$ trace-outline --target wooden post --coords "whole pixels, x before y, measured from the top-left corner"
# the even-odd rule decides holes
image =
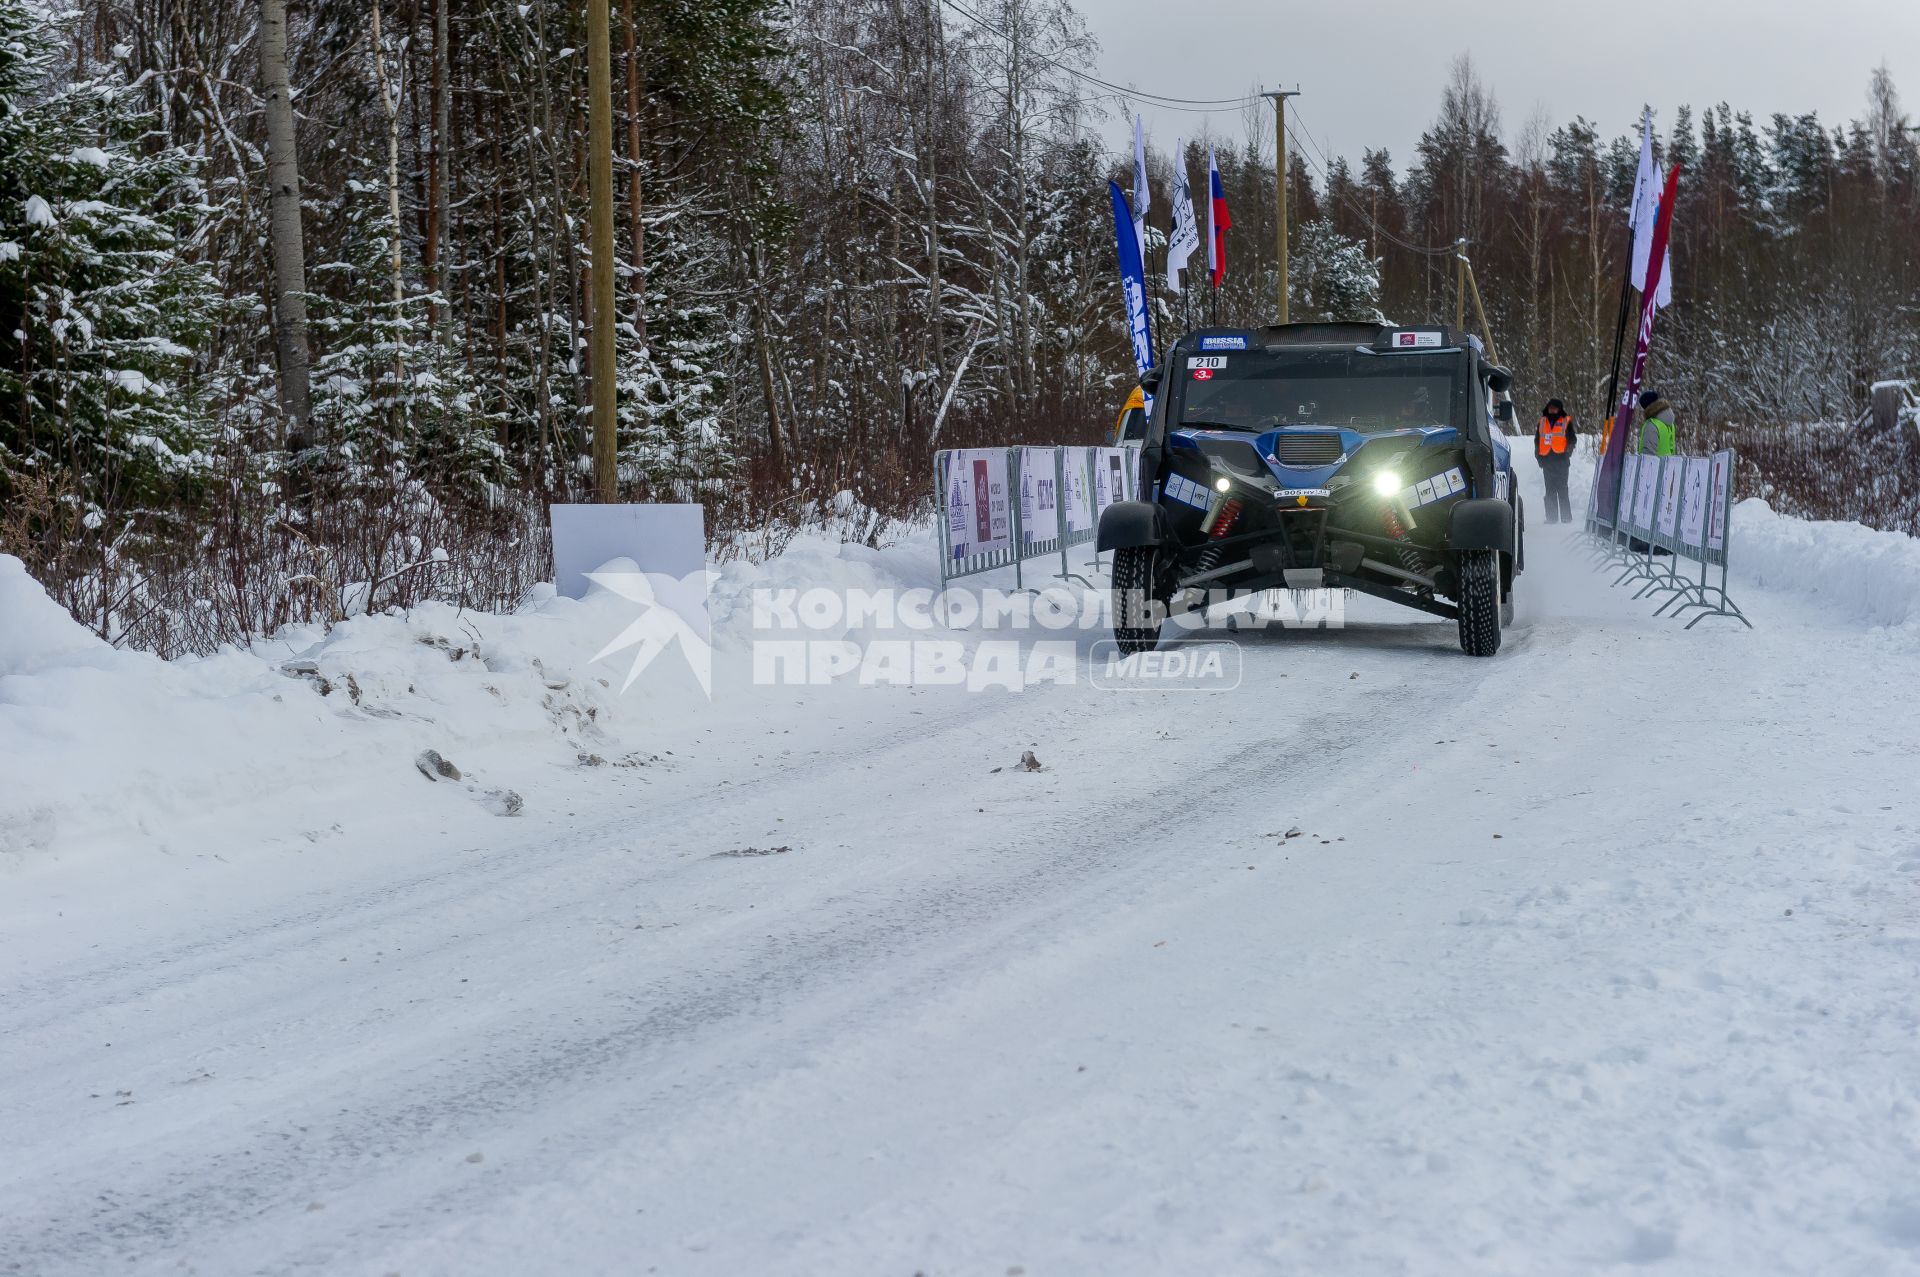
[[[1465,253],[1466,239],[1458,239],[1456,243],[1456,290],[1455,325],[1456,330],[1464,329],[1467,291],[1467,259]]]
[[[1474,307],[1491,362],[1497,365],[1501,363],[1477,284],[1477,276],[1472,269],[1470,260],[1462,252],[1460,258],[1469,286]]]
[[[605,503],[615,501],[617,484],[615,398],[615,286],[609,0],[588,0],[590,239],[591,318],[590,347],[593,439],[592,446],[595,500]]]
[[[1276,91],[1262,95],[1274,100],[1276,127],[1276,192],[1277,220],[1276,235],[1277,257],[1277,322],[1282,325],[1289,323],[1289,245],[1287,204],[1288,154],[1285,120],[1285,99],[1299,95],[1299,91]]]

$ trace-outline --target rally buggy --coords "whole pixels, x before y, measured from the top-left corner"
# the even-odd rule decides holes
[[[1142,382],[1153,404],[1139,459],[1141,500],[1116,503],[1099,520],[1098,549],[1113,552],[1114,634],[1123,654],[1153,649],[1174,603],[1280,589],[1351,589],[1457,621],[1460,646],[1471,656],[1493,656],[1511,619],[1513,582],[1523,566],[1523,518],[1503,426],[1512,420],[1511,373],[1486,361],[1478,340],[1448,328],[1396,328],[1374,324],[1312,323],[1249,330],[1203,329],[1182,337]]]

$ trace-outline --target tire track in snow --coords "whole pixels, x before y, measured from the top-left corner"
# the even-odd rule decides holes
[[[367,1238],[389,1223],[511,1188],[490,1180],[407,1201],[410,1164],[471,1143],[491,1127],[532,1125],[550,1133],[556,1104],[568,1137],[543,1139],[555,1160],[665,1107],[687,1102],[672,1086],[622,1096],[613,1113],[589,1089],[660,1068],[681,1079],[701,1075],[700,1057],[727,1058],[742,1033],[805,1043],[916,1005],[918,997],[989,961],[1010,938],[1193,867],[1175,835],[1200,809],[1222,819],[1265,801],[1247,798],[1248,782],[1292,766],[1297,777],[1331,777],[1330,786],[1361,784],[1371,769],[1352,755],[1362,748],[1392,753],[1380,723],[1407,723],[1406,733],[1424,733],[1429,715],[1452,712],[1501,666],[1461,659],[1410,665],[1428,685],[1414,693],[1404,683],[1370,686],[1340,712],[1270,730],[1211,763],[1202,782],[1180,767],[1148,797],[1117,793],[1092,806],[1071,804],[1039,824],[1034,842],[1059,848],[1006,874],[991,864],[958,881],[919,881],[853,919],[831,899],[784,923],[783,932],[712,968],[675,971],[641,993],[590,998],[591,1020],[617,1019],[616,1027],[566,1031],[529,1041],[518,1023],[458,1047],[481,1068],[435,1061],[413,1071],[396,1093],[357,1101],[345,1121],[291,1112],[273,1127],[232,1131],[238,1144],[123,1170],[122,1193],[82,1216],[45,1220],[9,1262],[22,1271],[58,1271],[41,1262],[136,1254],[249,1224],[299,1195],[322,1196],[374,1177],[403,1200],[352,1230]],[[934,756],[926,767],[938,776],[942,740],[1033,705],[988,703],[931,737],[923,724],[884,734],[860,756],[911,746]],[[408,909],[407,886],[372,898],[381,909],[360,923],[370,928]],[[1122,852],[1109,839],[1085,840],[1086,827],[1127,831]],[[1095,709],[1075,717],[1095,733],[1110,716]],[[250,956],[243,953],[179,979],[199,979]],[[321,1242],[304,1257],[324,1265],[337,1252]],[[336,1077],[335,1086],[357,1095],[366,1080]],[[336,1212],[321,1232],[338,1238],[343,1221]],[[308,1100],[307,1107],[323,1112],[338,1096]],[[1328,666],[1343,661],[1345,642],[1326,655]],[[844,759],[791,770],[811,775]],[[1431,680],[1435,664],[1460,678]],[[1285,643],[1249,647],[1280,656]],[[423,876],[440,884],[458,873]]]

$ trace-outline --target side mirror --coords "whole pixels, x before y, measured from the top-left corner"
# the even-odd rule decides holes
[[[1513,382],[1513,374],[1509,369],[1495,365],[1488,368],[1486,374],[1487,384],[1492,391],[1498,394],[1503,394],[1511,389]]]
[[[1497,420],[1506,425],[1511,425],[1515,418],[1515,410],[1514,403],[1510,400],[1502,400],[1495,405],[1495,416]]]
[[[1142,373],[1139,379],[1139,383],[1143,391],[1149,395],[1156,394],[1162,378],[1161,368],[1153,367]]]

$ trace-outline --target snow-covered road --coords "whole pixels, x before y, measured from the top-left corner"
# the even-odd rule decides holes
[[[1246,678],[1238,694],[1114,693],[1077,686],[970,695],[959,689],[781,689],[659,725],[654,764],[569,773],[519,821],[447,822],[436,809],[355,826],[303,856],[282,851],[112,877],[51,867],[0,882],[0,1271],[24,1273],[1079,1273],[1920,1273],[1920,828],[1914,635],[1824,613],[1793,592],[1748,591],[1755,632],[1717,621],[1684,633],[1591,575],[1557,529],[1534,529],[1519,626],[1496,661],[1459,656],[1451,626],[1356,606],[1348,629],[1242,635]],[[1044,771],[1009,767],[1030,748]]]

